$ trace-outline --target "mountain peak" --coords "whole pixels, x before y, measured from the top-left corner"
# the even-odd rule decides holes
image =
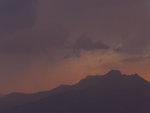
[[[139,80],[142,81],[140,80],[147,82],[147,81],[138,74],[133,74],[129,77],[135,79],[135,80]]]
[[[134,113],[150,113],[149,103],[150,99],[150,84],[139,75],[138,74],[128,75],[121,74],[121,72],[117,70],[111,70],[106,74],[102,76],[102,75],[89,76],[82,80],[78,83],[74,85],[69,86],[67,85],[62,85],[57,88],[54,89],[49,92],[43,92],[35,94],[29,95],[24,95],[20,94],[21,96],[10,97],[6,96],[6,98],[1,100],[0,103],[0,112],[3,113],[58,113],[93,113],[105,113]],[[14,93],[13,95],[19,95],[15,93]],[[79,109],[74,109],[74,108],[78,108]]]
[[[122,76],[122,73],[118,70],[112,70],[108,72],[105,76]]]

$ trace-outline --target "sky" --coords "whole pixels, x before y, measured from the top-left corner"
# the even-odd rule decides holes
[[[54,88],[62,84],[73,84],[88,75],[103,74],[112,69],[121,70],[122,73],[131,74],[138,73],[147,80],[150,80],[150,31],[149,33],[150,25],[150,0],[0,0],[0,74],[0,93],[23,92],[30,93],[37,92]]]

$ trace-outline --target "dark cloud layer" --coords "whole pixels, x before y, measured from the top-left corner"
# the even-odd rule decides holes
[[[2,37],[0,43],[0,53],[5,54],[14,55],[25,54],[28,56],[37,56],[47,56],[50,62],[55,59],[57,60],[66,56],[74,53],[79,55],[81,50],[90,51],[99,50],[103,50],[107,51],[110,47],[111,44],[113,49],[114,48],[112,43],[114,43],[118,46],[117,44],[122,44],[116,50],[116,52],[121,52],[131,54],[141,54],[148,51],[149,43],[150,41],[148,37],[150,36],[148,29],[149,29],[150,19],[149,12],[146,6],[148,1],[134,0],[75,0],[77,1],[69,0],[53,0],[49,1],[45,0],[2,0],[0,7],[0,14],[2,18],[0,20],[0,34]],[[86,32],[89,38],[76,38]],[[4,36],[5,33],[8,36]],[[107,43],[105,45],[103,41]],[[73,48],[74,52],[71,52]],[[43,4],[43,6],[39,5]]]
[[[92,39],[85,36],[81,36],[83,37],[78,38],[75,43],[73,47],[73,49],[76,55],[79,56],[80,56],[80,53],[82,50],[87,51],[104,50],[105,50],[109,49],[109,46],[105,44],[100,40],[97,41],[93,41]]]
[[[116,43],[114,42],[122,43],[122,45],[117,51],[121,52],[130,53],[138,53],[145,52],[148,47],[149,39],[148,37],[150,36],[149,31],[148,32],[150,21],[149,23],[150,18],[148,10],[146,6],[145,6],[147,1],[135,0],[92,0],[78,0],[74,1],[66,0],[54,0],[50,1],[42,0],[44,1],[39,0],[39,3],[43,3],[48,8],[41,13],[36,12],[44,9],[36,9],[37,4],[37,0],[16,0],[12,2],[11,0],[4,0],[0,2],[2,2],[0,15],[1,13],[2,17],[0,22],[1,26],[1,34],[9,34],[13,32],[21,29],[34,27],[35,22],[43,23],[44,20],[37,19],[40,18],[47,18],[45,24],[44,28],[38,26],[46,31],[39,31],[31,32],[30,35],[22,34],[21,36],[14,39],[2,39],[3,44],[1,46],[1,51],[4,53],[10,52],[10,53],[22,51],[29,52],[33,52],[38,50],[36,49],[41,49],[41,50],[45,49],[50,48],[54,46],[58,48],[57,46],[65,46],[65,43],[73,37],[69,36],[64,36],[62,35],[69,31],[61,31],[59,27],[56,23],[58,23],[65,27],[69,29],[71,33],[75,32],[90,32],[90,35],[94,35],[95,31],[97,36],[90,36],[90,40],[99,40],[111,43]],[[86,46],[88,42],[86,40],[81,48],[86,50],[90,48],[98,48],[103,45],[100,41],[99,47],[94,47],[93,44],[89,44],[89,48]],[[52,30],[47,26],[57,26]],[[9,37],[15,37],[14,35]],[[47,4],[49,4],[49,9]],[[65,37],[71,38],[69,39]]]
[[[121,42],[121,46],[115,52],[120,52],[132,54],[141,54],[148,51],[150,41],[148,37],[150,36],[148,29],[150,24],[150,17],[147,5],[147,0],[142,1],[140,0],[75,0],[77,1],[69,0],[53,0],[49,1],[45,0],[12,0],[2,0],[0,7],[0,14],[2,18],[0,20],[0,35],[2,36],[0,46],[0,53],[5,54],[22,54],[24,53],[28,55],[33,54],[43,54],[48,53],[51,57],[55,57],[56,55],[63,56],[67,55],[73,48],[79,52],[81,50],[92,51],[98,49],[102,49],[106,50],[111,47],[106,46],[113,44],[111,43],[120,44]],[[79,35],[83,34],[85,31],[90,37],[86,39],[82,38],[77,39],[73,34],[75,33]],[[23,32],[25,29],[28,29],[27,32],[18,33],[22,30]],[[70,40],[78,40],[74,43],[70,43]],[[16,32],[16,34],[11,35],[12,32]],[[104,45],[103,41],[109,43]],[[4,38],[4,34],[10,35],[7,37],[6,35]],[[43,3],[43,7],[39,6]],[[97,40],[97,42],[94,41]]]
[[[12,33],[18,30],[24,29],[25,28],[29,28],[33,26],[36,20],[35,21],[36,17],[36,7],[37,1],[35,0],[12,0],[14,1],[10,0],[1,0],[0,3],[0,18],[1,16],[0,21],[0,36],[1,36]]]
[[[150,59],[150,56],[138,56],[136,57],[130,57],[123,60],[123,62],[138,62],[143,61],[149,59]]]
[[[48,32],[46,31],[40,32],[42,31],[36,31],[28,32],[25,34],[20,34],[16,36],[16,35],[11,37],[2,39],[2,42],[0,42],[0,53],[7,54],[19,54],[23,53],[28,54],[36,54],[42,52],[42,51],[45,52],[51,49],[52,48],[58,48],[65,47],[68,41],[67,42],[68,36],[68,31],[65,31],[63,28],[59,27],[56,29],[54,29]]]
[[[77,1],[63,0],[62,1],[56,0],[55,5],[60,8],[58,8],[57,12],[62,20],[69,26],[71,26],[84,32],[94,33],[96,32],[99,36],[100,34],[101,39],[110,41],[111,43],[120,42],[122,43],[122,47],[120,47],[119,51],[126,53],[133,54],[139,54],[145,52],[149,45],[150,40],[149,39],[150,34],[148,30],[150,25],[149,5],[149,1],[145,0],[75,0]]]

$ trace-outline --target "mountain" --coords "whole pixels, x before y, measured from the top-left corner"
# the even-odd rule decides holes
[[[3,97],[5,96],[2,94],[0,94],[0,99]]]
[[[137,74],[130,75],[124,75],[120,73],[122,72],[115,70],[113,70],[102,76],[97,75],[95,76],[87,76],[87,77],[76,84],[71,86],[62,86],[50,91],[43,92],[34,94],[30,95],[24,94],[12,94],[5,96],[5,100],[3,99],[2,98],[2,103],[6,102],[5,109],[3,108],[2,107],[0,113],[150,113],[150,84],[149,82],[145,80]],[[18,104],[12,105],[11,104],[16,103]],[[9,102],[12,102],[10,105]],[[20,98],[21,95],[21,100]]]
[[[33,102],[39,100],[43,98],[45,98],[51,95],[54,95],[60,92],[62,92],[71,87],[68,85],[62,85],[54,89],[49,91],[45,91],[34,94],[30,94],[18,93],[13,93],[3,96],[3,98],[0,98],[0,113],[1,113],[2,108],[3,109],[7,109],[11,108],[25,104]]]

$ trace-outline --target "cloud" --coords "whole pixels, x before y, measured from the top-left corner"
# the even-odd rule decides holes
[[[48,65],[52,65],[57,62],[58,62],[63,59],[66,54],[70,53],[70,49],[67,47],[68,45],[69,32],[64,29],[63,27],[59,26],[55,28],[55,29],[47,31],[39,31],[39,29],[23,31],[16,34],[5,37],[0,43],[0,59],[1,65],[0,63],[1,76],[11,76],[22,71],[28,70],[32,67],[39,65],[43,65],[44,66]]]
[[[18,54],[22,53],[29,54],[34,54],[42,52],[40,51],[46,52],[44,51],[49,51],[51,49],[56,48],[54,49],[65,47],[68,40],[68,31],[64,31],[66,30],[61,27],[58,27],[58,28],[48,31],[42,31],[34,30],[28,31],[21,33],[17,33],[17,34],[12,36],[8,36],[1,41],[0,44],[0,53],[6,54],[4,53],[11,54]]]
[[[120,57],[124,59],[126,55],[131,59],[125,59],[129,62],[135,61],[135,59],[140,60],[146,58],[142,55],[149,54],[150,44],[150,35],[149,31],[150,27],[150,15],[149,13],[150,9],[149,7],[150,5],[148,0],[0,0],[0,45],[0,77],[7,75],[12,77],[16,75],[21,76],[19,75],[28,76],[28,77],[33,75],[23,74],[26,71],[30,70],[32,71],[31,67],[34,68],[33,73],[36,72],[38,66],[48,69],[48,70],[63,61],[71,62],[76,59],[76,66],[77,68],[82,57],[83,58],[86,65],[92,65],[93,69],[97,61],[95,57],[99,58],[103,56],[101,67],[108,68],[119,68],[114,64],[119,64],[120,60]],[[115,58],[113,54],[106,54],[113,49],[115,48],[114,54],[119,55]],[[47,76],[51,75],[52,79],[56,74],[47,73]],[[4,81],[8,80],[0,79],[2,81],[9,86],[12,86]],[[105,51],[102,56],[99,51]],[[90,56],[89,53],[93,56],[88,59],[84,59]],[[80,36],[85,33],[88,37]],[[62,69],[66,63],[62,63],[64,64],[59,68]],[[71,74],[67,75],[69,73],[66,73],[66,76],[71,76]],[[92,53],[97,53],[97,55],[93,55]],[[59,79],[59,75],[55,78]],[[57,65],[54,70],[57,70]],[[124,54],[125,56],[119,56]],[[78,58],[74,57],[81,56]],[[139,57],[132,58],[136,56]],[[71,70],[76,70],[75,68]],[[68,68],[65,69],[68,71]],[[95,61],[93,64],[93,60]],[[87,61],[91,61],[90,63]],[[82,67],[80,70],[82,71]],[[35,76],[36,79],[36,73]]]
[[[64,22],[67,27],[68,25],[70,29],[75,31],[82,32],[86,32],[91,35],[95,35],[97,39],[101,38],[103,40],[107,41],[107,42],[112,44],[113,43],[117,44],[121,42],[123,46],[116,51],[121,52],[129,54],[142,54],[149,51],[148,49],[150,40],[149,39],[150,34],[148,30],[150,25],[149,3],[147,0],[91,0],[79,0],[73,1],[65,0],[59,1],[59,0],[53,3],[55,4],[53,5],[59,7],[56,12],[58,15],[57,21],[58,17],[60,20]]]
[[[1,0],[0,3],[0,18],[1,16],[0,21],[0,36],[1,36],[15,32],[18,30],[19,30],[32,27],[35,23],[36,19],[36,7],[37,1],[35,0],[12,0],[14,1],[10,0]]]
[[[150,59],[150,56],[148,55],[144,56],[131,57],[124,59],[123,62],[138,62],[143,61],[149,59]]]
[[[64,0],[60,1],[60,0],[55,1],[55,0],[50,1],[44,0],[38,0],[38,5],[36,0],[16,0],[12,2],[11,0],[2,0],[1,8],[3,9],[1,12],[3,19],[0,24],[5,23],[1,26],[3,29],[1,34],[5,33],[9,34],[9,33],[17,31],[19,32],[21,29],[33,27],[34,30],[30,29],[30,33],[25,32],[20,35],[14,36],[12,35],[8,37],[15,37],[17,38],[1,39],[2,43],[0,52],[5,53],[9,53],[7,52],[14,53],[20,52],[31,53],[37,51],[50,50],[47,48],[57,48],[65,46],[68,42],[68,40],[74,40],[71,35],[76,34],[80,35],[80,33],[85,32],[90,33],[90,37],[85,43],[89,43],[90,45],[85,44],[81,45],[76,44],[76,46],[81,46],[80,48],[83,50],[91,50],[103,48],[107,47],[100,41],[96,43],[90,42],[90,40],[102,40],[106,42],[111,43],[122,42],[122,47],[118,51],[129,53],[138,53],[142,52],[147,48],[149,40],[148,39],[149,34],[148,31],[141,30],[141,26],[148,27],[147,23],[150,23],[148,18],[147,9],[143,6],[145,6],[146,1],[124,0],[92,0],[94,1],[89,0],[85,1],[86,0],[78,0],[74,1]],[[64,36],[66,31],[60,31],[67,27],[72,34],[69,36]],[[60,26],[56,25],[59,24],[65,27],[60,30],[58,30]],[[139,32],[138,36],[134,34],[134,32]],[[144,39],[140,37],[144,35]],[[62,49],[58,50],[56,50],[62,52]],[[140,16],[143,15],[143,18]],[[94,34],[95,36],[91,36]]]
[[[77,0],[75,1],[65,0],[14,0],[13,2],[10,0],[2,0],[0,8],[2,9],[0,12],[1,17],[0,22],[0,34],[2,37],[0,40],[0,54],[3,54],[3,56],[11,55],[16,56],[16,59],[25,53],[26,59],[17,62],[21,62],[26,63],[28,59],[31,64],[35,62],[29,59],[33,58],[40,62],[58,62],[68,55],[71,56],[75,54],[80,57],[80,52],[83,51],[107,50],[115,45],[115,47],[118,43],[122,43],[122,45],[116,52],[130,53],[129,54],[147,52],[147,48],[149,47],[149,33],[148,29],[149,27],[150,21],[146,5],[147,1],[123,0]],[[81,34],[85,33],[86,32],[89,37],[83,38],[85,37],[78,38]],[[77,40],[73,44],[72,40]],[[73,48],[74,52],[71,52]]]
[[[76,55],[79,56],[80,56],[80,51],[84,50],[85,51],[89,51],[102,50],[106,50],[110,48],[109,46],[105,44],[100,40],[96,41],[92,40],[92,38],[89,38],[85,36],[81,36],[83,37],[78,38],[75,43],[73,47],[73,49]]]

